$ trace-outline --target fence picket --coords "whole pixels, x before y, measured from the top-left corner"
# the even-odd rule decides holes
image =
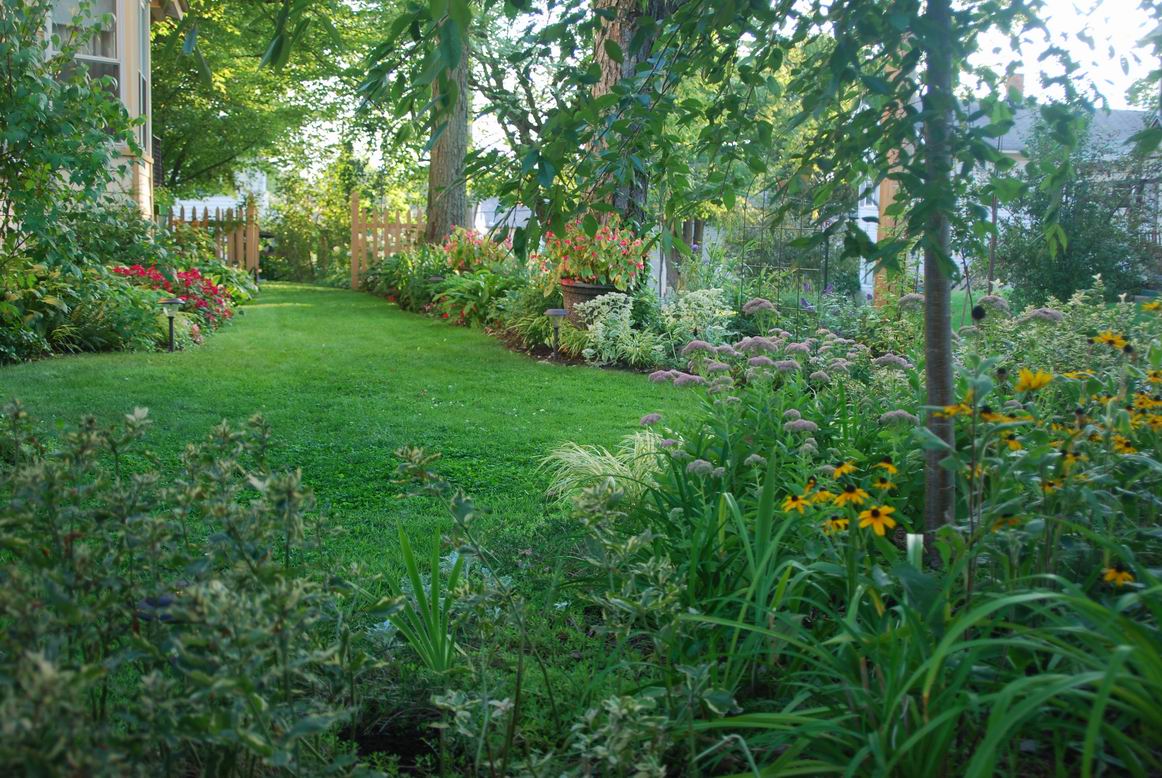
[[[411,211],[403,215],[373,207],[365,210],[361,205],[359,191],[353,191],[351,197],[351,217],[352,223],[350,244],[351,288],[358,289],[362,275],[372,264],[394,254],[408,250],[419,244],[424,226],[418,222],[406,222],[402,220],[413,218]]]

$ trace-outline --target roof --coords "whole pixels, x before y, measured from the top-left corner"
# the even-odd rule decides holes
[[[1097,111],[1093,114],[1090,126],[1090,133],[1092,137],[1106,142],[1116,147],[1124,144],[1130,137],[1144,128],[1150,121],[1153,115],[1150,111],[1127,109],[1117,109],[1106,111]],[[1022,154],[1040,114],[1035,106],[1020,106],[1014,112],[1014,123],[1012,128],[998,139],[1000,151],[1011,154]],[[982,125],[987,123],[987,118],[982,118],[973,123]]]
[[[188,0],[150,0],[151,21],[156,22],[168,17],[181,20],[188,9]]]

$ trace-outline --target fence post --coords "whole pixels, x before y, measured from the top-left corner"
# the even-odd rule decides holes
[[[258,270],[259,263],[258,240],[258,229],[256,213],[256,205],[253,196],[248,198],[246,212],[246,267],[249,272],[254,273]]]
[[[214,219],[214,231],[213,236],[215,256],[218,261],[223,261],[222,220],[222,216],[220,207],[216,207]]]
[[[361,215],[359,193],[357,189],[352,191],[351,198],[351,244],[350,248],[351,274],[351,288],[356,291],[359,287],[359,276],[361,261],[360,257]]]
[[[238,218],[233,208],[227,210],[229,255],[229,265],[237,267],[241,262],[241,251]]]
[[[224,219],[223,223],[224,239],[224,262],[228,265],[233,265],[234,255],[234,249],[233,230],[232,226],[233,220],[233,208],[227,208],[223,215]]]

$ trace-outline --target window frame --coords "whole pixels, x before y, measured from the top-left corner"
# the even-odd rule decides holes
[[[138,106],[139,116],[143,121],[140,126],[141,134],[139,142],[144,154],[152,159],[152,20],[149,0],[138,0],[139,11],[138,22],[140,26],[137,37],[138,54],[137,71]]]
[[[124,107],[128,109],[125,60],[126,48],[125,24],[122,0],[113,0],[114,37],[117,55],[114,59],[95,55],[78,53],[73,56],[78,63],[83,64],[90,62],[106,65],[116,65],[117,77],[117,91],[116,95]],[[52,43],[54,34],[55,16],[55,10],[58,4],[69,0],[54,0],[53,9],[46,21],[46,42],[50,52],[54,50]],[[142,1],[148,6],[148,0]]]

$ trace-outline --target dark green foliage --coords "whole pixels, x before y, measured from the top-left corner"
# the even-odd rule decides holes
[[[75,66],[73,55],[95,28],[81,25],[75,38],[62,40],[54,35],[49,48],[44,37],[53,3],[48,0],[0,3],[0,139],[0,198],[5,204],[0,210],[0,276],[33,244],[52,244],[58,237],[64,216],[78,204],[95,200],[112,178],[118,143],[135,147],[129,120],[119,100],[110,91],[110,84],[89,79],[86,69]]]
[[[1092,284],[1094,276],[1100,274],[1110,301],[1122,293],[1136,294],[1162,265],[1158,248],[1147,243],[1145,231],[1152,228],[1156,215],[1143,200],[1142,181],[1156,180],[1162,167],[1157,159],[1136,157],[1098,137],[1085,136],[1083,143],[1067,155],[1060,149],[1044,126],[1039,126],[1029,144],[1029,161],[1021,176],[1021,194],[1009,207],[1011,214],[1001,222],[997,251],[998,277],[1013,286],[1012,297],[1018,307],[1043,304],[1050,296],[1062,300]],[[1044,214],[1056,206],[1056,218],[1068,241],[1058,252],[1051,252],[1042,237],[1049,226]],[[1045,182],[1065,158],[1068,163],[1059,191],[1046,189]]]
[[[207,233],[183,225],[172,231],[157,228],[133,206],[111,201],[76,203],[59,215],[52,235],[32,237],[19,256],[0,269],[0,363],[23,361],[56,353],[151,349],[167,337],[167,323],[157,301],[173,295],[113,272],[111,268],[138,265],[163,270],[174,283],[176,271],[196,270],[222,290],[227,307],[249,301],[258,292],[246,270],[228,267],[215,260]],[[191,326],[201,321],[194,310],[180,313],[175,332],[179,345],[193,345],[202,335]]]
[[[164,335],[164,317],[158,304],[159,294],[134,284],[100,265],[78,268],[68,272],[34,264],[26,269],[10,272],[0,279],[0,288],[6,296],[0,302],[0,363],[25,361],[58,353],[86,351],[139,350],[152,348]]]
[[[4,409],[0,472],[0,542],[7,556],[0,587],[0,709],[0,763],[8,774],[158,775],[202,771],[218,775],[253,775],[256,769],[316,774],[348,772],[353,760],[334,750],[328,738],[358,701],[358,678],[368,659],[352,645],[350,589],[337,577],[314,575],[300,567],[308,538],[319,538],[310,495],[297,472],[274,472],[266,465],[270,431],[257,416],[239,430],[223,424],[182,453],[175,480],[129,465],[146,457],[141,444],[149,420],[141,408],[109,428],[90,418],[55,442],[36,436],[22,407],[13,404]]]
[[[411,311],[422,311],[427,309],[437,296],[439,287],[448,268],[445,255],[438,247],[423,245],[412,251],[391,255],[377,263],[364,274],[362,284],[364,289],[393,298],[403,309]]]

